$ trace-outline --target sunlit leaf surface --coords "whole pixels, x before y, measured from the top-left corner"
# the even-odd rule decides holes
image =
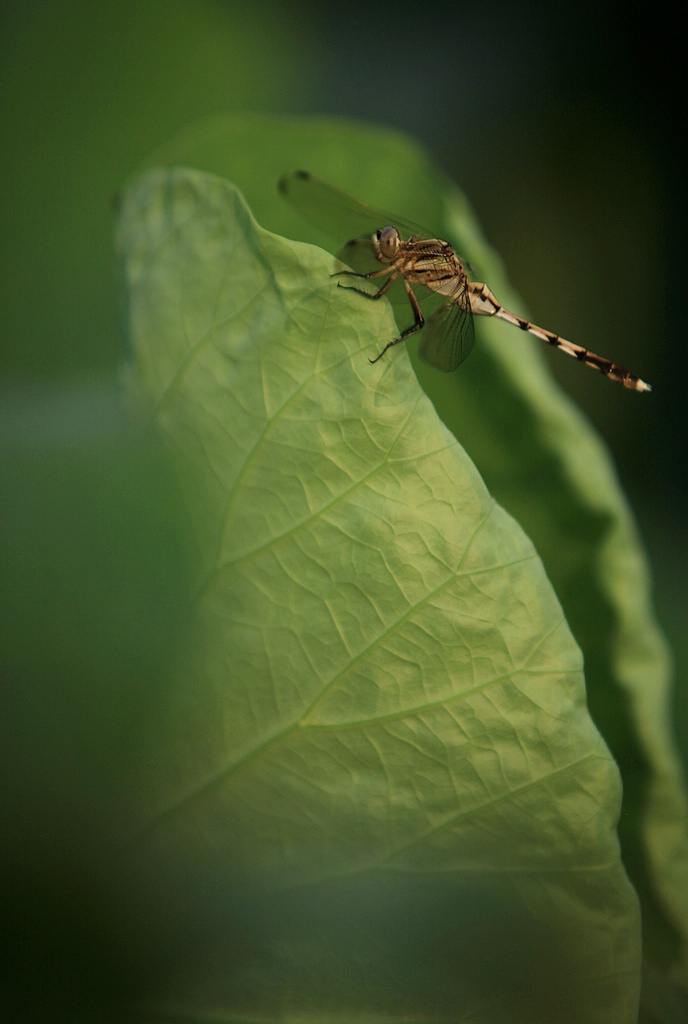
[[[636,900],[621,865],[615,830],[620,798],[618,771],[586,711],[581,656],[532,543],[489,494],[476,469],[422,392],[403,348],[372,368],[366,357],[396,330],[389,306],[360,302],[330,281],[333,261],[325,252],[269,234],[254,223],[238,192],[223,179],[187,170],[158,170],[133,183],[124,197],[119,231],[128,291],[132,384],[177,460],[196,542],[196,656],[174,682],[152,746],[141,845],[166,879],[182,869],[187,887],[228,912],[212,929],[212,951],[190,983],[181,978],[158,1001],[171,1012],[263,1015],[264,1019],[314,1018],[478,1020],[634,1021],[640,951]]]

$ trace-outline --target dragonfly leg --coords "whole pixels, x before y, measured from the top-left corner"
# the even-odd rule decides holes
[[[382,269],[365,273],[360,273],[349,270],[344,270],[336,272],[330,275],[331,277],[340,276],[352,276],[364,279],[372,279],[380,277],[390,273],[395,269],[394,265],[390,265],[382,268]]]
[[[399,272],[393,273],[395,267],[391,266],[377,271],[361,274],[347,270],[337,272],[330,277],[341,276],[352,276],[360,279],[369,280],[392,274],[393,275],[375,292],[369,292],[361,288],[354,286],[347,286],[338,281],[338,286],[346,290],[352,290],[370,299],[377,299],[383,296],[399,275]]]
[[[403,331],[400,336],[388,342],[375,358],[369,359],[370,364],[374,364],[386,353],[388,349],[400,343],[409,337],[421,330],[424,325],[425,321],[417,299],[408,282],[404,278],[404,285],[411,305],[414,313],[414,323],[408,328]],[[392,282],[387,282],[386,287]],[[369,296],[374,298],[378,296]]]

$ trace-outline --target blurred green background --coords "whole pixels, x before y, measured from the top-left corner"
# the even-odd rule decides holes
[[[6,1],[2,9],[0,223],[2,262],[2,424],[7,433],[3,503],[8,571],[3,581],[3,676],[15,730],[4,751],[13,786],[8,864],[23,863],[21,883],[32,892],[43,871],[49,820],[57,822],[65,893],[75,883],[74,823],[83,860],[93,864],[93,842],[109,866],[117,844],[103,841],[102,823],[127,804],[128,779],[113,793],[114,765],[127,762],[135,739],[119,731],[152,668],[162,680],[181,627],[184,592],[184,525],[160,454],[131,433],[117,410],[113,387],[123,354],[113,236],[115,192],[150,152],[193,120],[215,112],[247,111],[348,116],[413,133],[465,191],[536,322],[633,369],[653,385],[652,395],[636,396],[550,352],[552,370],[610,445],[654,565],[658,611],[677,656],[676,732],[684,756],[688,755],[686,604],[685,470],[686,422],[682,385],[686,360],[681,296],[684,274],[682,158],[676,143],[685,16],[678,6],[661,4],[640,20],[604,4],[503,3],[332,7],[306,0],[252,4],[227,0]],[[117,887],[91,926],[112,945],[119,897]],[[104,664],[126,686],[94,693],[94,667]],[[105,1003],[98,988],[117,975],[107,973],[80,997],[91,1014]],[[160,506],[151,510],[143,497],[151,473],[160,473]],[[68,595],[83,595],[84,578],[103,588],[83,608]],[[107,948],[124,973],[134,951]],[[130,543],[117,555],[109,541],[124,529]],[[65,966],[57,961],[52,977],[59,995]],[[34,1019],[24,1004],[15,1008],[15,1019]],[[104,567],[97,559],[104,543],[112,553]],[[68,679],[67,706],[55,696]],[[25,629],[40,594],[42,611]],[[36,734],[36,708],[46,718]],[[26,564],[39,568],[27,582]],[[89,775],[88,799],[80,782]]]

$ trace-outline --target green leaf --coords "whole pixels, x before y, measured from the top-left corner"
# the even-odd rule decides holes
[[[146,784],[148,808],[141,840],[166,900],[181,871],[190,912],[212,950],[192,975],[164,986],[156,1004],[176,1013],[291,1019],[462,1019],[632,1022],[636,1013],[639,958],[637,903],[621,864],[615,830],[620,798],[618,771],[586,710],[581,657],[538,556],[519,525],[493,500],[472,463],[420,389],[403,346],[372,368],[366,359],[396,330],[390,308],[341,291],[330,278],[335,262],[325,253],[258,228],[233,185],[210,174],[174,169],[152,171],[130,186],[123,198],[120,235],[127,285],[133,383],[177,458],[195,539],[197,650],[169,692]]]
[[[632,516],[605,447],[582,415],[546,372],[543,345],[504,324],[480,318],[474,352],[456,374],[443,375],[417,362],[415,341],[407,345],[419,379],[441,417],[472,458],[492,494],[520,523],[534,542],[584,656],[588,705],[621,770],[624,788],[620,830],[623,860],[641,900],[645,977],[656,976],[662,989],[675,982],[683,988],[684,1015],[688,1013],[688,812],[684,775],[672,733],[672,665],[654,615],[649,570]],[[391,130],[333,119],[220,116],[191,127],[153,156],[153,161],[198,166],[236,181],[262,224],[289,236],[332,246],[280,200],[273,184],[282,173],[302,167],[348,191],[357,198],[421,223],[449,240],[508,308],[525,315],[529,312],[510,286],[501,261],[485,241],[467,200],[413,141]],[[610,419],[620,422],[634,404],[658,400],[656,395],[633,395],[554,352],[573,380],[580,375],[590,389],[602,388]],[[618,337],[602,353],[625,361]],[[566,333],[566,324],[543,325]],[[650,999],[650,1011],[658,1015],[656,999]]]

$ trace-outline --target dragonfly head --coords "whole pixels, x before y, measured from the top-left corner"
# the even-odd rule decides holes
[[[392,226],[388,226],[376,231],[374,238],[377,243],[379,254],[379,258],[384,262],[391,262],[396,259],[399,251],[399,244],[401,240],[398,230]]]

